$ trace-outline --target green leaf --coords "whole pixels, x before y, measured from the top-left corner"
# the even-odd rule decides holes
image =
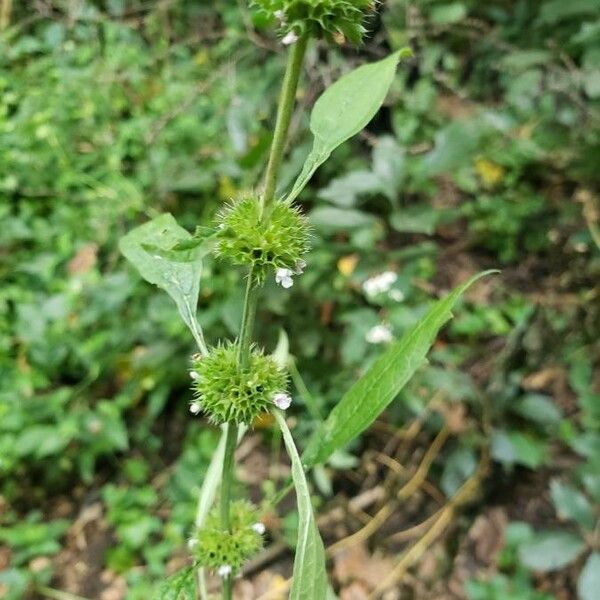
[[[437,25],[445,25],[458,22],[465,18],[467,15],[467,9],[463,3],[455,2],[456,3],[445,4],[441,6],[434,6],[431,12],[431,22]]]
[[[434,235],[436,227],[441,215],[440,211],[428,206],[417,205],[395,211],[390,218],[390,225],[397,231],[405,233],[422,233],[428,235]]]
[[[540,394],[527,394],[519,403],[515,405],[514,410],[524,417],[543,425],[554,425],[559,423],[562,416],[561,412],[551,399]]]
[[[296,182],[287,199],[291,200],[297,197],[319,166],[326,161],[334,149],[363,129],[375,115],[383,103],[394,78],[398,62],[403,58],[411,55],[410,49],[403,49],[380,61],[362,66],[343,76],[322,94],[315,104],[310,118],[310,129],[314,136],[313,147]]]
[[[587,498],[580,492],[576,489],[557,480],[552,480],[550,487],[552,500],[558,514],[561,519],[573,520],[586,529],[593,530],[595,524],[595,520],[593,510]]]
[[[495,271],[486,271],[475,276],[452,291],[449,295],[435,303],[423,319],[377,359],[365,374],[343,397],[320,428],[316,430],[307,447],[303,457],[305,464],[312,465],[323,462],[336,450],[344,446],[370,426],[373,422],[397,395],[417,370],[426,360],[427,353],[432,345],[439,330],[451,317],[451,311],[462,294],[478,279]]]
[[[572,533],[564,531],[548,531],[535,534],[532,538],[519,546],[519,558],[522,564],[530,569],[543,572],[561,569],[574,561],[585,547],[584,541],[578,536]]]
[[[379,178],[373,173],[368,171],[361,170],[359,171],[353,171],[331,181],[328,186],[319,192],[319,197],[329,201],[341,207],[348,208],[356,205],[358,197],[363,194],[374,193],[378,192],[380,188]]]
[[[342,229],[346,230],[372,226],[377,223],[376,217],[368,213],[348,208],[344,209],[324,206],[325,207],[319,207],[310,212],[309,217],[311,224],[316,228],[323,231],[336,231]]]
[[[313,513],[308,485],[302,465],[290,431],[283,415],[280,411],[275,411],[275,417],[282,431],[285,445],[292,464],[292,476],[296,492],[299,518],[298,534],[293,573],[293,581],[289,599],[294,600],[316,600],[326,598],[328,586],[325,565],[325,554],[323,545]]]
[[[579,600],[595,600],[598,596],[598,591],[600,588],[600,552],[593,552],[588,558],[580,574],[577,584],[577,589]]]
[[[177,224],[173,216],[166,213],[134,229],[121,239],[119,245],[121,252],[137,269],[145,280],[165,290],[176,303],[182,318],[193,334],[200,349],[206,351],[202,333],[196,319],[196,308],[198,300],[202,259],[204,252],[202,245],[183,251],[182,260],[173,260],[173,256],[169,253],[179,243],[191,240],[192,236]]]

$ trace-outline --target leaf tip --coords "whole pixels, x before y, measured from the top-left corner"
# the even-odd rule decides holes
[[[411,47],[404,47],[397,52],[398,57],[398,61],[411,58],[415,55]]]

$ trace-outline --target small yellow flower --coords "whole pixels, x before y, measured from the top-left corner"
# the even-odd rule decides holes
[[[499,183],[503,179],[505,172],[503,167],[485,158],[476,159],[475,165],[475,169],[485,187],[493,187]]]
[[[351,275],[354,271],[358,263],[359,258],[357,254],[352,254],[340,258],[337,263],[338,271],[342,274],[347,277]]]

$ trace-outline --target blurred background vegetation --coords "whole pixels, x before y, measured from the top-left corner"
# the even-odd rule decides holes
[[[302,440],[382,348],[372,328],[382,324],[397,338],[422,315],[430,301],[481,268],[500,267],[502,274],[477,285],[437,342],[430,361],[367,436],[313,474],[326,545],[341,543],[384,506],[393,509],[390,519],[332,560],[332,578],[342,598],[362,598],[375,584],[364,573],[391,570],[427,529],[402,533],[451,505],[453,518],[441,534],[423,544],[389,598],[467,598],[471,600],[594,599],[600,582],[600,286],[600,11],[596,0],[389,0],[380,4],[364,48],[314,46],[310,49],[282,183],[290,182],[308,152],[307,113],[324,87],[350,68],[410,44],[416,57],[401,68],[384,109],[359,138],[343,145],[300,198],[316,232],[307,272],[289,292],[267,285],[258,330],[262,345],[272,350],[283,328],[304,381],[296,379],[294,419],[297,438]],[[186,561],[185,542],[195,513],[195,498],[218,432],[188,413],[191,340],[168,298],[143,282],[118,253],[117,240],[134,225],[168,210],[189,230],[210,222],[222,203],[257,187],[268,148],[285,51],[243,1],[126,0],[0,1],[0,598],[57,597],[55,589],[104,600],[153,598],[157,583]],[[211,342],[237,334],[242,298],[241,274],[212,261],[205,268],[198,315]],[[243,448],[241,481],[256,497],[279,460],[277,435],[263,422]],[[294,539],[295,515],[283,513],[268,524],[272,541],[282,549],[252,586],[238,590],[241,597],[258,597],[291,573],[287,546]],[[394,496],[425,457],[432,457],[425,482],[398,506]],[[364,282],[387,270],[398,276],[380,291]],[[475,482],[475,492],[451,504],[465,482]],[[350,503],[375,489],[381,490],[369,506]]]

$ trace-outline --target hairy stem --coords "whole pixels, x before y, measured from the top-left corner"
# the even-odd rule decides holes
[[[267,213],[275,195],[277,174],[282,161],[286,139],[293,111],[299,78],[308,40],[307,36],[302,36],[290,49],[287,65],[280,96],[274,135],[265,177],[265,186],[261,201],[261,209],[263,214]]]
[[[282,161],[286,138],[294,106],[296,92],[302,64],[307,44],[307,38],[302,36],[290,50],[280,97],[274,135],[265,178],[265,188],[261,200],[261,212],[263,220],[269,216],[269,208],[273,201],[276,188],[277,173]],[[246,368],[249,359],[251,342],[258,301],[258,287],[252,267],[248,273],[241,328],[238,343],[238,366],[240,370]],[[236,447],[238,428],[234,423],[229,422],[223,464],[221,487],[220,508],[221,526],[223,530],[230,530],[230,515],[231,489],[234,476],[234,452]],[[232,600],[233,583],[231,575],[223,578],[222,600]]]
[[[240,369],[244,369],[247,365],[249,357],[252,333],[256,314],[258,295],[258,290],[254,275],[254,271],[251,267],[248,273],[242,320],[239,339],[238,352],[238,364]]]
[[[230,517],[231,490],[233,479],[234,455],[237,443],[238,426],[231,421],[228,425],[223,464],[220,503],[220,517],[222,530],[230,531],[231,526]],[[232,577],[229,575],[223,578],[223,600],[232,600]]]

